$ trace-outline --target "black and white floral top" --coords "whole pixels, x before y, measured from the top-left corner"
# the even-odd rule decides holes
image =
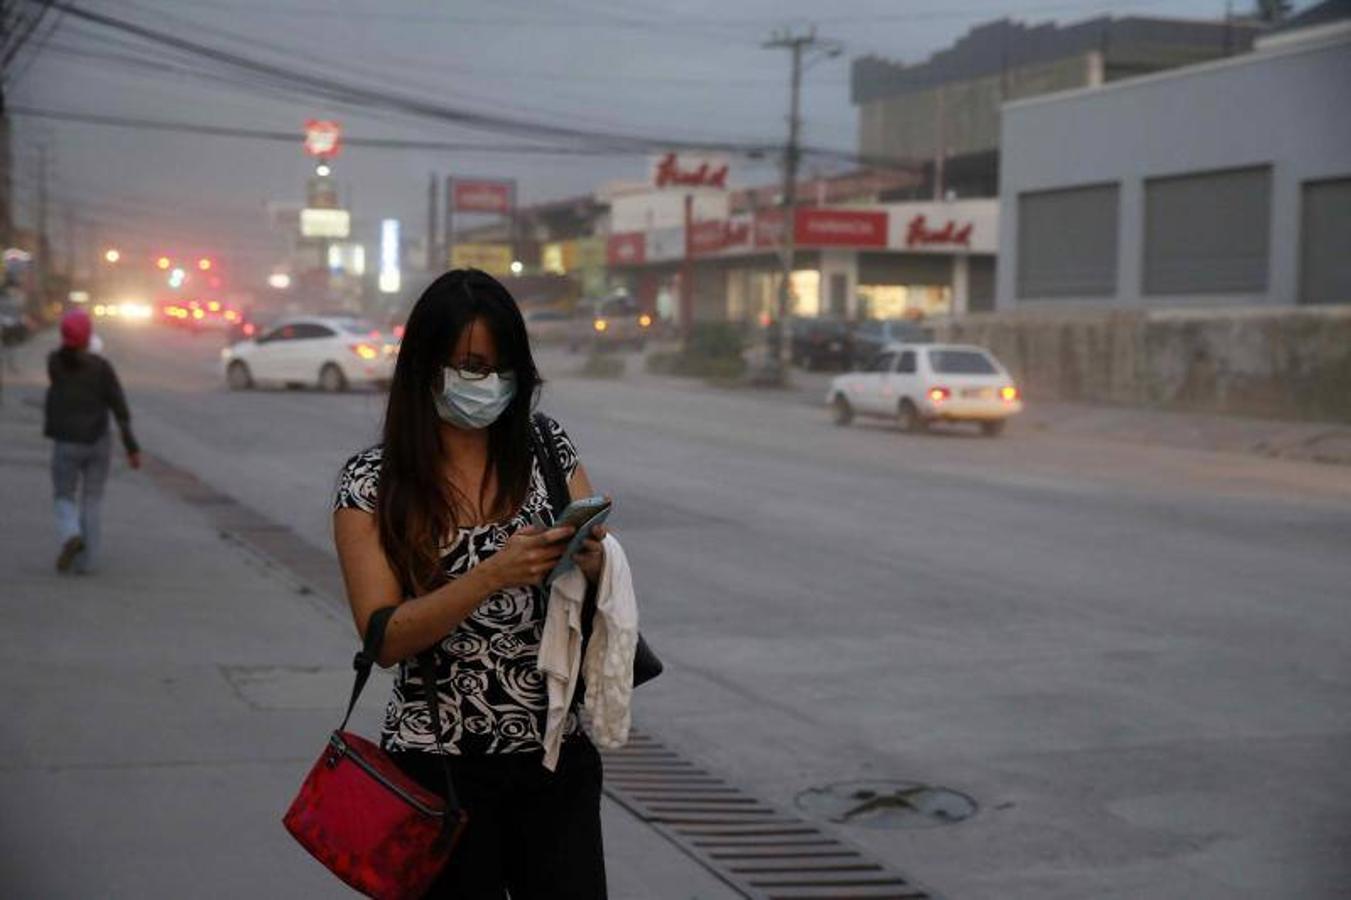
[[[517,587],[493,593],[452,632],[432,647],[443,745],[453,755],[476,755],[540,751],[546,723],[547,693],[544,679],[536,665],[545,616],[545,596],[539,588]],[[547,491],[539,463],[534,460],[527,497],[512,518],[495,523],[460,528],[440,550],[445,574],[452,580],[503,548],[511,535],[529,524],[533,513],[552,523]],[[414,658],[399,664],[393,692],[386,709],[380,744],[387,750],[416,750],[436,752],[419,665]],[[352,508],[374,513],[383,448],[376,446],[350,457],[340,472],[334,509]],[[548,425],[569,479],[578,466],[577,450],[561,426],[549,418]],[[565,734],[577,731],[576,715],[569,715]]]

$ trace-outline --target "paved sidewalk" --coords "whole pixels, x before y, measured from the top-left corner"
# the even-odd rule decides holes
[[[1351,425],[1342,423],[1287,421],[1109,405],[1030,400],[1024,413],[1010,423],[1009,434],[1033,431],[1053,434],[1076,440],[1131,443],[1211,451],[1240,453],[1351,466]],[[825,409],[825,397],[832,378],[840,373],[814,372],[793,368],[789,386],[781,389],[713,387],[698,379],[651,375],[644,370],[642,355],[627,355],[625,380],[688,390],[753,393],[767,401],[801,404]],[[551,370],[569,377],[581,366],[584,356],[562,357],[557,350],[547,350]]]
[[[53,569],[55,541],[49,510],[48,445],[40,436],[39,389],[9,380],[0,412],[0,549],[0,672],[9,702],[0,734],[0,786],[6,814],[0,818],[0,879],[5,896],[55,898],[277,898],[353,896],[288,838],[279,818],[339,714],[350,683],[353,629],[345,610],[219,534],[199,510],[160,489],[147,474],[131,472],[119,457],[110,480],[104,513],[105,565],[94,576],[58,576]],[[736,895],[649,828],[607,800],[603,809],[612,898],[722,898]],[[357,729],[373,734],[388,686],[383,673],[373,681],[357,714]]]

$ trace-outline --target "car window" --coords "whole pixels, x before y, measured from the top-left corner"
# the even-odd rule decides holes
[[[562,313],[550,310],[538,310],[527,313],[525,317],[528,322],[542,322],[559,321],[566,318]]]
[[[362,320],[346,320],[340,323],[340,328],[345,332],[349,334],[364,336],[370,336],[373,332],[378,333],[379,329],[373,324],[368,321]]]
[[[276,328],[259,338],[257,342],[260,344],[293,340],[296,336],[295,332],[296,326],[287,324]]]
[[[877,356],[867,371],[886,373],[892,371],[895,359],[895,353],[884,353]]]
[[[998,370],[988,355],[983,352],[974,350],[932,350],[929,354],[931,366],[935,372],[942,374],[973,374],[977,375],[998,374]]]
[[[315,323],[300,323],[295,326],[295,339],[311,339],[331,337],[335,335],[335,331],[327,326]]]
[[[903,374],[912,374],[916,372],[916,352],[908,350],[901,353],[899,363],[897,368],[897,372]]]

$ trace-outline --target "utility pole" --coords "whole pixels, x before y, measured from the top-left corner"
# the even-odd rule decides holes
[[[38,146],[38,195],[36,253],[37,257],[38,295],[43,305],[48,303],[48,295],[51,257],[51,243],[49,235],[49,146],[44,143]]]
[[[440,187],[438,176],[434,172],[429,175],[428,202],[428,215],[426,241],[426,270],[430,273],[436,273],[444,270],[445,266],[442,261],[438,233],[438,200]]]
[[[828,58],[842,54],[843,47],[837,42],[819,38],[813,26],[803,34],[795,35],[788,31],[778,32],[761,46],[767,49],[789,49],[791,56],[790,99],[788,122],[788,137],[784,152],[781,222],[782,232],[780,252],[781,273],[774,320],[770,326],[768,351],[762,380],[780,384],[786,379],[788,350],[787,322],[791,295],[791,280],[795,259],[795,223],[797,175],[800,158],[800,133],[801,129],[800,100],[804,59],[810,51],[819,48]]]

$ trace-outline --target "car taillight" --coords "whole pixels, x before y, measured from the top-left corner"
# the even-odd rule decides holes
[[[404,335],[405,329],[404,325],[400,324],[393,327],[393,333],[396,338],[401,339]]]
[[[932,403],[940,403],[945,401],[951,397],[951,390],[946,387],[933,387],[928,392],[928,397]]]
[[[244,336],[251,336],[255,334],[256,328],[253,323],[249,322],[244,324],[243,329]]]
[[[1006,386],[1000,389],[1000,395],[1001,399],[1007,402],[1011,402],[1019,399],[1019,392],[1017,388],[1013,386]]]
[[[380,353],[372,346],[365,343],[359,343],[348,346],[350,350],[359,357],[366,360],[373,360],[377,358]]]

